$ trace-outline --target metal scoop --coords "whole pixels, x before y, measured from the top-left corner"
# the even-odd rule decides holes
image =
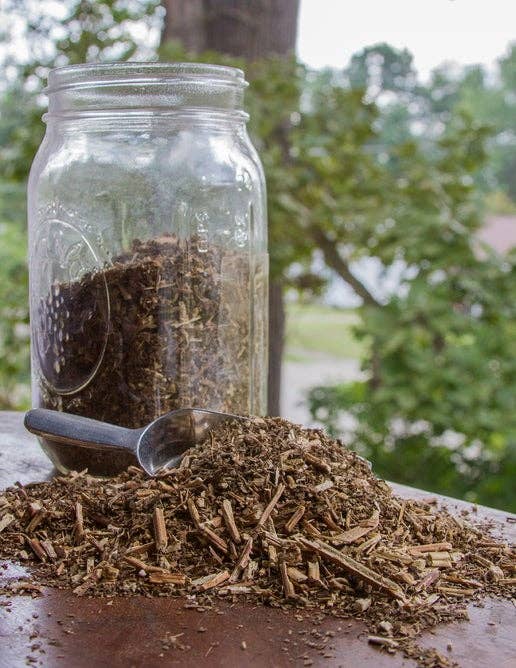
[[[202,441],[213,427],[224,421],[243,419],[239,416],[198,409],[181,409],[164,414],[146,426],[138,429],[131,429],[79,416],[46,409],[32,409],[25,414],[24,426],[32,433],[59,442],[97,450],[110,449],[122,449],[133,453],[141,467],[152,477],[162,468],[172,468],[178,465],[184,452]]]

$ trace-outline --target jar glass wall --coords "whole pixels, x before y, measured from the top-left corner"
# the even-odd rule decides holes
[[[245,82],[241,71],[215,65],[122,64],[73,66],[53,71],[49,77],[47,132],[32,167],[29,184],[29,222],[33,405],[78,414],[137,429],[165,412],[183,407],[197,407],[232,413],[264,413],[266,389],[267,271],[265,187],[261,165],[245,129],[246,117],[241,108]],[[130,457],[99,456],[44,439],[42,445],[60,470],[88,468],[92,474],[111,474],[132,463]]]

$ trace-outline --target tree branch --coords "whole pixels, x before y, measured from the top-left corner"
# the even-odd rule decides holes
[[[354,291],[363,301],[366,305],[381,307],[381,304],[358,278],[357,279],[351,271],[346,261],[342,258],[337,249],[335,242],[328,238],[321,228],[313,225],[308,229],[315,242],[322,252],[327,265],[335,271]]]
[[[326,264],[336,272],[354,291],[362,299],[365,304],[372,306],[381,307],[381,304],[365,286],[362,282],[357,279],[351,271],[347,263],[340,255],[336,247],[336,243],[326,236],[322,229],[312,224],[308,229],[312,237],[319,248],[323,253]],[[381,366],[378,351],[377,342],[373,339],[371,346],[371,376],[368,382],[372,390],[378,389],[381,385]]]

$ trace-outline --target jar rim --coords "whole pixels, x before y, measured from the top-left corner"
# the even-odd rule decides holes
[[[155,82],[189,81],[193,83],[204,83],[243,88],[248,85],[243,70],[229,66],[195,62],[146,62],[128,61],[126,62],[98,63],[87,63],[60,67],[50,70],[48,78],[48,84],[44,92],[50,94],[66,88],[85,87],[94,86],[100,83],[134,84],[141,84]]]

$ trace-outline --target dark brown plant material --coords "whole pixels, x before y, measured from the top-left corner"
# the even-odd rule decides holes
[[[100,420],[131,428],[139,428],[168,411],[183,407],[196,407],[234,413],[262,412],[262,358],[265,302],[265,284],[263,268],[250,269],[248,256],[213,245],[204,247],[195,238],[179,239],[173,235],[144,242],[134,240],[130,251],[115,258],[110,266],[99,272],[85,275],[80,281],[53,286],[52,293],[39,304],[37,351],[41,370],[38,405]],[[98,453],[46,440],[44,446],[60,469],[88,470],[93,474],[106,475],[120,472],[135,462],[131,455],[115,450]]]
[[[33,564],[33,584],[70,588],[79,596],[133,595],[172,596],[195,594],[198,600],[247,599],[268,605],[301,608],[316,612],[363,619],[371,632],[368,640],[388,652],[402,651],[423,666],[453,665],[450,659],[415,645],[414,636],[440,623],[467,618],[467,604],[484,596],[508,596],[515,585],[513,549],[467,521],[420,501],[398,498],[388,484],[374,476],[366,462],[320,431],[304,429],[281,419],[252,418],[216,427],[202,445],[185,453],[180,466],[150,479],[134,466],[113,479],[99,480],[84,472],[55,477],[52,481],[8,489],[0,495],[0,556]]]

